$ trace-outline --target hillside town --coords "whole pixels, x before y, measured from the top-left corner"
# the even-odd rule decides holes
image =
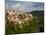
[[[5,14],[6,15],[6,31],[7,31],[7,33],[39,32],[39,31],[42,31],[38,28],[43,27],[43,24],[39,24],[39,23],[42,23],[40,22],[41,21],[41,18],[40,17],[34,16],[32,14],[29,14],[24,12],[21,12],[21,11],[18,12],[18,11],[10,10],[8,9],[6,10],[6,14]],[[12,30],[10,31],[10,30]],[[7,30],[8,30],[8,31]],[[12,31],[12,32],[11,32]]]
[[[11,22],[13,22],[16,26],[17,23],[21,24],[23,22],[24,24],[24,21],[27,22],[32,20],[33,19],[32,14],[28,14],[24,13],[20,12],[22,13],[19,13],[13,10],[10,11],[9,9],[6,14],[7,16],[8,21]]]

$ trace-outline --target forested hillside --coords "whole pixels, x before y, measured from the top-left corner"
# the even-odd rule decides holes
[[[7,10],[6,16],[5,21],[6,19],[6,25],[5,23],[6,27],[6,34],[10,34],[21,33],[31,33],[40,32],[44,32],[44,17],[43,14],[44,16],[44,11],[32,11],[32,13],[28,14],[30,13],[24,13],[20,12],[22,13],[16,13],[18,12],[14,11]],[[42,16],[41,17],[41,15],[42,15]]]

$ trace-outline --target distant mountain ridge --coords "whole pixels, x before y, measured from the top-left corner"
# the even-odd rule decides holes
[[[40,10],[42,11],[32,11],[31,13],[36,16],[44,16],[44,10]]]
[[[38,11],[37,9],[36,11],[28,12],[25,13],[31,14],[35,16],[44,16],[44,10],[40,10]]]

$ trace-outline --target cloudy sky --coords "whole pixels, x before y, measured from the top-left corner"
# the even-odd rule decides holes
[[[18,10],[23,11],[30,12],[34,10],[43,10],[44,8],[44,3],[40,2],[33,2],[21,1],[10,0],[6,0],[5,2],[6,6],[7,7]]]

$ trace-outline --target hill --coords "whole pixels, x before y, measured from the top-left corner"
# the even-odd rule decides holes
[[[35,16],[44,16],[44,10],[40,10],[42,11],[32,11],[31,14]]]

